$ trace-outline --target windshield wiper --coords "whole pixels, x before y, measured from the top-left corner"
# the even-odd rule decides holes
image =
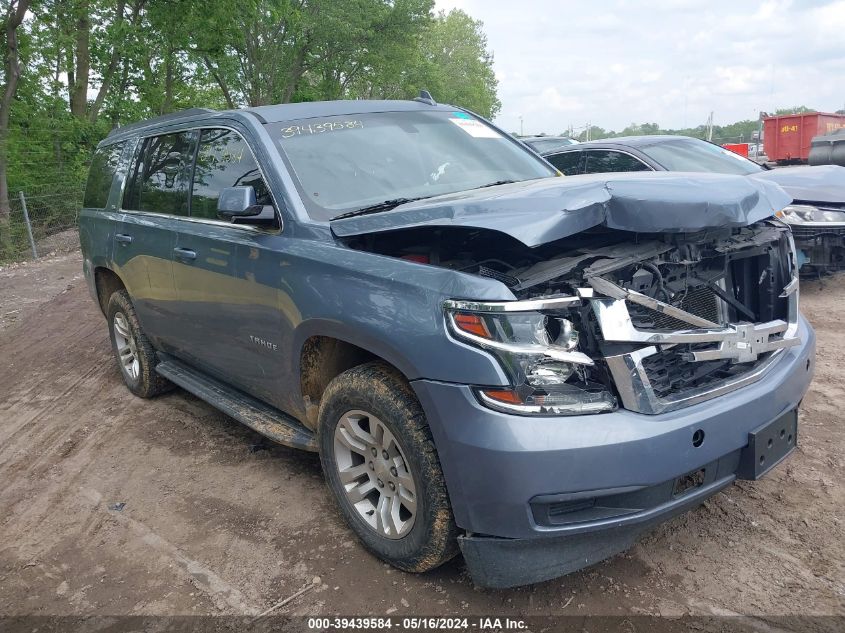
[[[403,198],[398,198],[387,200],[344,213],[331,218],[331,220],[336,220],[360,216],[389,210],[406,203],[424,199],[431,196],[421,196],[423,197]]]
[[[521,182],[516,180],[501,180],[493,182],[474,188],[474,189],[478,189],[491,187],[500,185],[511,184],[517,182]]]

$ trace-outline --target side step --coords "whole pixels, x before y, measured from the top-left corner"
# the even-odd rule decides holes
[[[318,451],[315,434],[295,419],[262,402],[195,369],[165,354],[159,354],[160,361],[155,368],[157,373],[259,433],[282,445],[314,452]]]

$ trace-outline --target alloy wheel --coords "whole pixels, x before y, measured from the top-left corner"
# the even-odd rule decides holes
[[[339,478],[347,499],[367,525],[382,536],[393,539],[403,538],[412,529],[417,511],[417,489],[402,448],[395,437],[380,419],[367,412],[356,410],[347,412],[336,425],[334,435],[334,452]]]
[[[138,379],[140,372],[136,343],[129,327],[128,321],[123,313],[119,312],[114,314],[113,325],[113,335],[120,365],[125,374],[134,382]]]

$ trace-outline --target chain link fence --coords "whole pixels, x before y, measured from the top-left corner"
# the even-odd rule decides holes
[[[10,192],[9,200],[10,212],[7,226],[0,226],[0,264],[28,259],[33,259],[57,252],[64,252],[74,249],[79,244],[77,228],[78,214],[81,207],[83,190],[79,183],[46,183],[33,186],[28,189]]]
[[[82,202],[85,180],[93,148],[101,135],[84,124],[61,127],[59,122],[46,121],[40,126],[23,124],[9,131],[6,137],[0,140],[0,149],[6,153],[8,170],[9,212],[7,217],[0,209],[0,265],[40,257],[56,252],[66,252],[78,247],[77,221]]]

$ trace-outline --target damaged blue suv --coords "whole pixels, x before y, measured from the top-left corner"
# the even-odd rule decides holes
[[[772,216],[791,201],[775,183],[723,174],[608,174],[568,179],[522,144],[470,112],[423,98],[415,101],[354,101],[290,104],[224,112],[191,110],[114,130],[100,145],[93,160],[79,223],[86,279],[106,319],[118,368],[131,393],[148,398],[178,385],[280,444],[318,452],[329,488],[344,519],[369,551],[404,571],[425,572],[461,552],[476,583],[505,588],[545,580],[585,567],[631,546],[643,530],[695,506],[739,478],[757,479],[791,453],[797,442],[797,409],[814,372],[814,333],[800,314],[795,250],[789,228]]]

